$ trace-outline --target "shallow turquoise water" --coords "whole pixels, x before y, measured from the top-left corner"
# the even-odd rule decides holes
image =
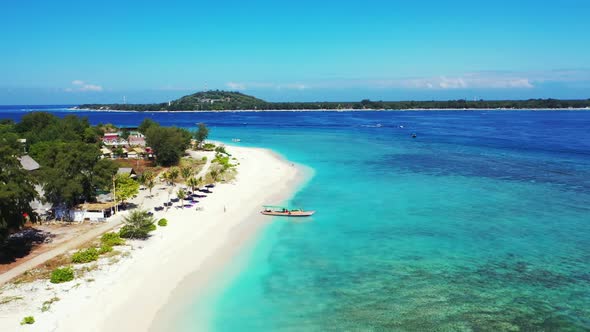
[[[501,112],[274,113],[184,114],[87,113],[93,123],[136,124],[148,115],[163,123],[190,127],[201,120],[213,126],[213,138],[228,141],[238,136],[244,145],[270,147],[293,161],[311,166],[316,174],[292,199],[293,204],[319,211],[309,222],[295,223],[278,220],[265,229],[254,246],[246,251],[228,271],[242,268],[221,290],[197,299],[179,317],[180,330],[192,331],[204,325],[215,331],[557,331],[590,331],[590,112]],[[415,140],[409,136],[412,132],[419,134]]]
[[[581,141],[589,138],[590,114],[572,119],[576,124],[561,123],[549,115],[517,113],[513,118],[462,124],[461,115],[452,115],[450,120],[430,116],[417,120],[433,132],[419,133],[418,139],[410,139],[407,129],[379,127],[333,128],[218,128],[219,138],[241,137],[248,144],[273,148],[295,161],[311,166],[316,175],[293,199],[293,204],[319,210],[310,223],[292,223],[278,220],[267,229],[248,259],[248,265],[225,289],[206,301],[215,305],[211,329],[218,331],[324,331],[328,330],[403,331],[507,330],[552,331],[590,330],[590,151]]]

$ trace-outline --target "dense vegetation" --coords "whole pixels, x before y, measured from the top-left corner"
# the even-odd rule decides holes
[[[79,105],[80,109],[106,109],[142,111],[169,111],[192,110],[303,110],[336,109],[390,109],[394,110],[405,109],[480,109],[484,108],[531,109],[574,108],[581,108],[590,107],[590,99],[574,100],[542,99],[516,100],[477,100],[473,101],[461,100],[437,101],[372,101],[367,99],[357,102],[287,102],[281,103],[269,102],[237,92],[215,91],[207,91],[185,96],[170,103],[150,104],[91,104]]]
[[[85,118],[69,115],[62,119],[48,113],[36,112],[24,115],[19,123],[3,120],[0,125],[0,240],[6,236],[10,230],[18,229],[28,217],[35,219],[29,203],[37,196],[34,185],[38,184],[43,188],[44,194],[42,198],[57,207],[70,207],[81,202],[94,200],[98,190],[109,188],[112,175],[116,173],[117,167],[112,161],[100,159],[100,130],[96,127],[92,127]],[[26,152],[41,165],[40,169],[31,172],[23,169],[18,159]],[[17,139],[26,139],[26,143],[21,143]]]
[[[14,131],[14,123],[6,122],[0,125],[0,244],[12,229],[18,229],[26,220],[24,213],[32,216],[32,210],[29,204],[37,195],[34,186],[35,181],[30,173],[23,169],[20,164],[18,158],[22,153],[22,149],[18,141],[18,136]]]
[[[185,151],[190,145],[192,135],[188,130],[176,127],[162,127],[151,119],[145,119],[139,127],[139,129],[146,137],[146,142],[153,150],[156,156],[156,161],[159,165],[166,166],[176,165],[183,155]]]

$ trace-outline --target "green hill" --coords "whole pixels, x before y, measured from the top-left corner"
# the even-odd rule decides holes
[[[185,96],[172,102],[168,108],[170,110],[233,110],[256,109],[263,108],[267,103],[263,100],[237,92],[218,91],[212,91],[200,92]]]

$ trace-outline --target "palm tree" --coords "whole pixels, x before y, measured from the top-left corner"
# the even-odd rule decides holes
[[[186,183],[190,188],[191,186],[191,190],[194,194],[195,188],[196,187],[198,187],[200,181],[193,177],[190,177],[186,182]]]
[[[186,197],[186,193],[184,189],[180,188],[177,192],[177,196],[181,201],[181,207],[184,208],[184,200]]]
[[[179,174],[179,172],[178,168],[174,167],[172,168],[170,168],[168,172],[169,174],[169,179],[172,184],[173,185],[174,185],[174,181],[178,178]]]
[[[152,189],[154,188],[155,184],[153,177],[152,179],[148,179],[146,183],[145,182],[145,186],[149,189],[150,195],[151,197],[152,195]]]
[[[180,173],[185,182],[192,176],[192,169],[189,167],[183,167],[180,169]]]
[[[149,215],[147,211],[141,210],[133,210],[128,216],[124,218],[124,225],[120,231],[121,237],[128,238],[135,238],[144,239],[148,237],[148,233],[153,230],[153,224],[155,223],[155,219],[153,216]]]
[[[161,173],[160,177],[164,180],[167,185],[169,184],[169,172],[165,171],[166,172]]]
[[[149,171],[145,171],[145,172],[141,174],[138,178],[138,182],[142,185],[146,187],[148,187],[149,182],[153,182],[154,176],[153,172]],[[151,187],[150,189],[150,196],[151,194]],[[153,184],[152,187],[153,189]]]

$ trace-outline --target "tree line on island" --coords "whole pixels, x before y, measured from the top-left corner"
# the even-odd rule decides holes
[[[500,100],[466,100],[462,99],[445,101],[372,101],[368,99],[356,102],[269,102],[239,92],[215,91],[200,92],[182,97],[168,103],[142,104],[86,104],[78,106],[79,109],[112,110],[145,111],[188,111],[261,110],[337,110],[341,109],[368,110],[442,109],[552,109],[585,108],[590,107],[590,99],[567,100],[557,99]]]
[[[137,193],[138,183],[125,174],[116,174],[120,166],[113,160],[101,157],[102,135],[117,128],[109,124],[90,125],[87,118],[70,115],[60,118],[46,112],[35,112],[24,115],[19,123],[9,120],[0,120],[0,246],[10,233],[17,230],[28,220],[34,221],[36,216],[31,204],[35,199],[50,203],[54,207],[70,208],[83,202],[95,202],[99,193],[110,192],[115,181],[117,199],[127,199]],[[154,121],[146,118],[137,129],[145,136],[147,145],[152,148],[156,164],[165,167],[176,165],[194,140],[201,146],[209,134],[207,127],[202,123],[194,133],[179,127],[163,127]],[[26,170],[21,162],[24,156],[30,157],[39,164],[37,170]]]

